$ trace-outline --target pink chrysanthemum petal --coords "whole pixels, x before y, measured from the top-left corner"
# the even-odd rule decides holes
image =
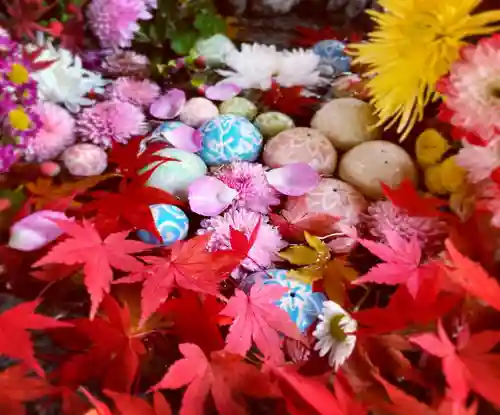
[[[140,80],[128,77],[120,77],[114,81],[108,90],[109,99],[116,99],[124,102],[128,102],[141,107],[146,107],[153,103],[160,95],[160,88],[157,84],[146,79],[144,80]]]
[[[464,142],[464,147],[460,150],[456,156],[456,161],[458,165],[465,169],[468,173],[468,179],[473,183],[477,183],[490,177],[493,171],[500,166],[500,139],[496,139],[486,146],[477,146]]]
[[[192,211],[203,216],[209,217],[218,215],[226,209],[232,202],[238,193],[216,178],[208,176],[204,176],[192,183],[189,188],[189,204]]]
[[[267,180],[270,185],[284,195],[293,196],[300,196],[312,190],[318,186],[320,179],[319,175],[308,163],[293,163],[282,167],[271,170],[265,173]]]
[[[234,162],[230,164],[222,167],[214,172],[214,176],[231,188],[237,191],[238,194],[234,201],[234,206],[245,208],[256,212],[265,213],[269,212],[269,207],[279,204],[279,195],[277,191],[269,185],[266,176],[266,172],[263,166],[257,163],[241,162]]]
[[[151,114],[156,118],[164,120],[171,119],[177,117],[180,113],[183,107],[186,102],[186,96],[184,91],[177,89],[173,89],[168,92],[154,101],[151,105],[149,110]]]
[[[227,82],[220,82],[218,83],[207,87],[205,91],[205,97],[211,100],[218,101],[223,101],[228,100],[238,95],[241,91],[241,87],[235,84]]]
[[[132,137],[144,134],[147,130],[147,126],[145,122],[145,117],[141,109],[129,103],[116,100],[97,103],[94,107],[88,108],[82,112],[77,120],[77,132],[81,137],[83,141],[89,141],[104,148],[110,147],[113,141],[124,144]]]
[[[256,271],[267,269],[272,266],[274,260],[278,260],[277,253],[287,245],[282,239],[277,229],[269,224],[266,216],[244,209],[232,208],[220,216],[203,220],[201,224],[202,228],[198,232],[198,234],[203,234],[207,232],[212,232],[208,247],[211,251],[230,249],[230,228],[243,232],[248,238],[260,220],[260,225],[255,242],[249,252],[248,258],[242,262],[242,267],[251,271]]]

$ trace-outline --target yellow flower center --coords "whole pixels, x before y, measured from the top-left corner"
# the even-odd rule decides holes
[[[29,73],[25,66],[15,63],[14,65],[13,63],[11,70],[8,74],[8,77],[10,81],[16,84],[23,84],[28,82],[29,78]]]
[[[9,121],[12,127],[20,131],[28,130],[31,124],[31,121],[29,117],[26,113],[23,108],[19,107],[10,111],[8,117],[9,117]]]
[[[346,333],[344,331],[340,325],[340,324],[345,316],[343,314],[339,314],[334,316],[333,316],[330,323],[330,333],[333,338],[338,341],[341,342],[345,341],[347,337]]]

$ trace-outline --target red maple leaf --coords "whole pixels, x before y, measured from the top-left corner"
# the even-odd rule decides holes
[[[152,388],[153,390],[166,389],[177,389],[187,386],[182,402],[180,415],[202,414],[207,413],[204,409],[206,398],[211,393],[216,407],[220,415],[243,415],[247,413],[243,396],[264,397],[276,397],[276,393],[267,376],[262,373],[253,365],[244,362],[240,356],[234,356],[223,351],[213,352],[209,361],[200,348],[193,344],[185,343],[178,346],[184,358],[177,361],[170,367],[161,381]]]
[[[291,116],[306,116],[313,112],[313,106],[320,102],[317,98],[302,96],[304,87],[298,86],[287,88],[281,86],[277,83],[273,81],[271,89],[264,91],[261,98],[264,105],[277,111],[279,111]]]
[[[170,406],[164,397],[160,392],[155,392],[153,395],[153,406],[144,400],[138,397],[112,391],[113,390],[104,390],[105,395],[112,399],[119,414],[124,415],[171,415],[172,413]]]
[[[174,324],[173,330],[182,343],[194,343],[202,349],[206,354],[224,348],[224,340],[219,329],[219,321],[218,315],[224,306],[214,296],[203,296],[191,291],[181,290],[181,297],[168,300],[158,309],[158,313],[164,314]]]
[[[440,199],[433,197],[423,197],[419,195],[411,180],[406,178],[401,183],[397,188],[393,189],[383,183],[381,183],[382,188],[385,195],[393,204],[400,208],[405,210],[410,216],[431,217],[444,216],[448,215],[440,210],[448,205],[446,202]]]
[[[20,366],[12,366],[0,372],[0,413],[7,415],[26,415],[26,410],[25,403],[40,399],[58,392],[56,388],[46,383],[46,380],[31,376],[26,376],[26,372],[24,368]]]
[[[219,292],[218,285],[223,280],[237,267],[244,258],[235,251],[227,251],[209,252],[206,248],[211,235],[206,234],[194,237],[186,241],[178,241],[171,248],[163,249],[161,257],[146,256],[141,258],[147,265],[143,268],[115,282],[118,283],[132,283],[144,281],[141,295],[142,299],[141,304],[142,312],[140,326],[148,319],[169,296],[175,286],[183,289],[216,296]]]
[[[498,393],[500,386],[500,375],[496,369],[500,364],[500,354],[487,353],[500,341],[500,331],[485,331],[469,335],[465,329],[459,334],[457,347],[452,343],[439,320],[437,331],[437,335],[433,333],[426,333],[410,337],[410,341],[416,344],[428,353],[442,359],[443,371],[451,392],[451,397],[457,402],[465,402],[471,389],[481,395],[496,406],[500,406],[500,397]]]
[[[25,36],[34,41],[36,37],[34,32],[39,31],[43,31],[46,29],[37,23],[47,13],[59,3],[55,0],[47,5],[43,2],[39,0],[9,0],[6,5],[6,9],[9,16],[7,19],[2,19],[2,24],[11,29],[16,38],[21,39]]]
[[[443,293],[438,295],[435,291],[433,286],[435,282],[431,279],[426,279],[421,286],[415,299],[405,286],[400,286],[391,297],[389,303],[386,307],[376,307],[365,309],[352,313],[353,317],[358,323],[359,327],[358,332],[359,336],[389,333],[410,328],[409,327],[429,324],[442,316],[453,308],[459,302],[459,297],[451,294]]]
[[[180,205],[184,204],[180,200],[168,193],[158,188],[146,186],[145,184],[150,176],[147,173],[140,176],[136,179],[130,182],[123,180],[120,185],[118,193],[114,193],[109,191],[95,191],[90,194],[95,199],[85,204],[82,209],[84,213],[96,213],[95,218],[96,225],[103,234],[122,231],[126,229],[144,229],[162,239],[155,225],[150,206],[156,204],[167,204]]]
[[[226,339],[226,351],[244,356],[252,346],[253,341],[266,358],[276,362],[283,362],[280,333],[300,341],[302,337],[297,327],[286,312],[273,303],[281,298],[286,291],[286,287],[275,284],[264,285],[261,280],[251,287],[249,296],[240,290],[236,290],[234,296],[230,298],[225,308],[221,311],[221,315],[234,318]]]
[[[58,225],[69,237],[58,244],[44,257],[32,266],[37,267],[49,264],[64,264],[68,265],[83,264],[85,277],[84,282],[91,298],[90,318],[94,317],[105,293],[109,293],[110,285],[113,278],[113,272],[112,267],[119,270],[128,272],[137,271],[143,267],[142,263],[129,254],[131,254],[147,250],[152,247],[140,241],[126,240],[129,231],[114,233],[108,236],[103,240],[97,231],[90,222],[84,220],[81,224],[69,221],[55,221]]]
[[[286,401],[288,412],[292,415],[300,415],[304,414],[313,415],[365,415],[367,412],[361,403],[355,401],[354,396],[341,373],[337,374],[334,384],[334,391],[330,390],[327,386],[327,380],[323,377],[307,377],[300,374],[295,367],[288,365],[271,367],[271,372],[277,376],[279,385]]]
[[[126,306],[122,307],[113,297],[108,295],[103,299],[99,315],[93,321],[85,318],[72,320],[73,328],[56,331],[53,337],[56,342],[65,349],[78,353],[67,356],[55,373],[60,384],[75,389],[89,380],[101,380],[104,388],[112,389],[116,391],[128,392],[131,388],[139,367],[139,356],[147,352],[146,351],[140,337],[135,336],[131,323],[130,311]]]
[[[435,263],[421,264],[422,256],[422,252],[418,240],[415,236],[409,241],[400,236],[396,231],[386,231],[385,236],[388,242],[387,245],[364,239],[358,239],[359,243],[385,262],[374,266],[365,274],[353,282],[353,284],[360,284],[368,282],[380,284],[394,285],[405,284],[409,292],[414,298],[417,296],[419,288],[423,280],[434,277],[440,268]]]
[[[164,143],[157,142],[149,144],[147,148],[141,153],[140,148],[143,137],[133,137],[125,146],[113,141],[113,146],[109,155],[109,163],[117,165],[118,172],[125,177],[132,180],[137,179],[141,170],[153,163],[157,163],[154,168],[155,168],[168,161],[175,161],[174,159],[170,159],[156,154],[155,153],[168,146]]]
[[[320,237],[334,233],[336,229],[336,225],[338,218],[328,214],[309,212],[307,208],[307,204],[303,198],[290,198],[289,199],[288,209],[284,209],[278,214],[270,213],[269,216],[272,223],[277,226],[282,236],[287,240],[297,242],[304,242],[304,232],[308,232],[313,235]]]
[[[44,372],[34,355],[33,345],[30,339],[30,333],[26,330],[41,330],[62,327],[68,327],[72,325],[68,323],[56,320],[56,319],[35,313],[35,309],[40,305],[40,301],[24,302],[0,314],[0,333],[4,333],[0,338],[0,354],[8,356],[12,358],[21,360],[26,366],[32,369],[38,374],[43,376]]]
[[[317,29],[302,26],[298,26],[294,29],[297,33],[296,37],[292,41],[293,44],[304,47],[309,48],[313,46],[317,43],[323,40],[332,39],[339,39],[340,35],[338,31],[334,30],[332,27],[328,26]]]

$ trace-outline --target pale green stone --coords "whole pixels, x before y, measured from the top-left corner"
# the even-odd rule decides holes
[[[287,115],[283,113],[279,112],[268,112],[260,114],[255,120],[254,123],[261,132],[265,137],[273,137],[281,132],[295,127],[294,120]]]
[[[231,114],[241,116],[251,120],[256,116],[258,111],[257,106],[246,98],[239,97],[235,97],[225,101],[221,104],[219,109],[221,114]]]
[[[177,161],[168,161],[157,167],[145,185],[158,188],[176,196],[183,200],[187,200],[189,187],[193,182],[207,173],[207,167],[201,158],[195,154],[183,150],[172,148],[159,150],[156,154],[165,157],[174,159]],[[145,170],[153,166],[158,163],[153,163]]]
[[[212,67],[220,66],[224,64],[226,56],[231,52],[236,50],[236,48],[232,41],[226,36],[221,34],[217,34],[209,38],[198,40],[195,46],[195,50],[199,55],[204,57],[207,64]]]

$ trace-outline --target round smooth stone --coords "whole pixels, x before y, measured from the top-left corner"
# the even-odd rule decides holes
[[[182,240],[187,236],[189,225],[189,221],[187,216],[181,209],[176,206],[167,204],[157,204],[150,206],[155,225],[162,239],[161,241],[154,235],[148,231],[142,230],[137,231],[137,235],[143,242],[157,245],[159,244],[167,246],[172,244],[177,241]]]
[[[220,104],[220,114],[231,114],[236,115],[252,120],[257,114],[258,110],[257,106],[246,98],[238,97],[234,97],[225,101]]]
[[[380,128],[369,128],[377,123],[378,119],[373,113],[372,107],[367,103],[359,99],[347,97],[335,99],[329,102],[316,112],[311,122],[312,127],[322,132],[332,143],[337,149],[346,151],[357,145],[367,141],[379,139],[381,132]]]
[[[280,133],[268,141],[264,147],[263,156],[264,163],[271,168],[275,168],[294,163],[307,163],[319,173],[329,175],[333,174],[335,170],[337,162],[337,152],[329,140],[320,132],[311,128],[297,127]]]
[[[315,54],[321,57],[320,65],[326,65],[334,68],[336,73],[341,73],[350,71],[351,62],[351,58],[344,54],[345,46],[341,41],[330,39],[323,40],[315,44],[312,49]]]
[[[201,39],[196,42],[195,47],[196,52],[205,59],[206,62],[209,66],[214,67],[223,65],[228,54],[238,50],[233,43],[228,37],[221,34],[217,34],[205,39]]]
[[[265,137],[273,137],[283,131],[291,129],[295,127],[294,120],[287,115],[280,112],[267,112],[259,115],[257,117],[254,121],[254,123],[264,136]]]
[[[207,99],[202,97],[196,97],[188,100],[184,106],[179,116],[180,121],[192,127],[197,128],[207,121],[216,117],[219,115],[219,111],[217,107],[214,103]]]
[[[287,277],[288,271],[283,269],[271,269],[264,272],[256,273],[255,277],[262,276],[264,284],[277,284],[288,289],[284,294],[275,304],[288,313],[291,319],[303,333],[314,322],[317,316],[306,312],[306,304],[308,300],[313,294],[311,285]]]
[[[332,178],[322,178],[316,188],[304,195],[297,198],[291,198],[287,201],[286,208],[289,208],[290,204],[295,204],[299,200],[304,201],[308,212],[328,214],[339,218],[341,222],[350,225],[355,225],[359,222],[361,213],[367,208],[367,202],[362,194],[352,186],[340,180]]]
[[[249,121],[245,117],[227,114],[221,115],[205,123],[199,130],[202,136],[202,150],[198,153],[208,166],[212,166],[228,164],[234,161],[253,161],[257,160],[260,154],[263,142],[263,137],[257,128]]]
[[[101,148],[93,144],[87,143],[79,143],[81,144],[76,144],[68,148],[63,152],[62,157],[63,164],[72,175],[77,176],[95,176],[102,173],[106,170],[108,163],[107,153]]]
[[[207,173],[207,167],[203,161],[198,155],[182,150],[174,148],[167,148],[159,151],[155,154],[165,157],[174,159],[177,161],[168,161],[157,167],[145,185],[161,189],[183,200],[187,200],[188,196],[188,188],[193,182]],[[152,167],[157,163],[152,163],[147,169]]]
[[[387,141],[376,140],[363,143],[349,150],[341,159],[339,169],[339,177],[356,188],[367,197],[377,199],[383,196],[381,181],[390,187],[397,187],[406,177],[416,183],[417,179],[417,171],[413,162],[410,156],[402,147]]]

